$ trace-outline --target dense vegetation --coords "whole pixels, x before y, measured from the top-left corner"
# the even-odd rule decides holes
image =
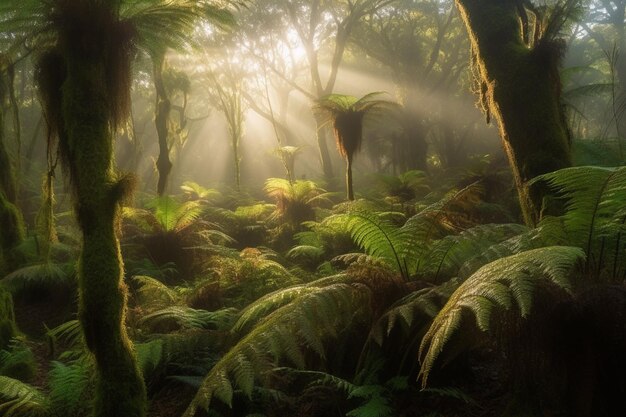
[[[0,4],[0,416],[74,417],[259,416],[542,416],[609,417],[626,415],[626,228],[626,104],[626,0],[3,0]]]

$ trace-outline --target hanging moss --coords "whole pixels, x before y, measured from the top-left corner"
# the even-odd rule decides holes
[[[474,73],[480,94],[481,107],[498,122],[502,141],[514,177],[526,223],[534,225],[538,218],[543,192],[540,188],[529,189],[527,183],[535,176],[572,165],[569,135],[561,103],[561,89],[558,70],[563,49],[559,42],[548,38],[538,40],[532,47],[525,43],[519,17],[518,0],[457,0],[457,4],[468,31],[472,48]]]
[[[69,172],[75,212],[82,234],[82,249],[78,266],[79,288],[79,318],[88,349],[93,353],[96,365],[97,377],[93,416],[98,417],[144,417],[146,412],[146,394],[143,379],[136,362],[132,344],[126,332],[125,321],[127,290],[123,278],[123,267],[118,236],[120,203],[131,183],[126,178],[119,180],[113,172],[113,132],[127,116],[129,93],[131,31],[127,23],[119,22],[115,3],[92,0],[58,0],[56,12],[62,18],[57,49],[40,64],[38,79],[46,115],[55,117],[52,132],[58,136],[60,152],[65,171]]]

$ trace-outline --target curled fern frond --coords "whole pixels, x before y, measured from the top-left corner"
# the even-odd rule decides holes
[[[566,291],[571,291],[571,272],[576,265],[586,257],[581,248],[562,246],[553,246],[531,250],[497,260],[482,267],[464,282],[452,295],[446,304],[436,317],[422,341],[419,354],[422,364],[420,372],[424,386],[436,360],[448,342],[461,325],[464,310],[470,312],[474,315],[478,328],[485,333],[491,329],[492,316],[499,310],[510,310],[515,306],[522,317],[526,317],[530,312],[533,300],[533,294],[539,283],[546,280]]]

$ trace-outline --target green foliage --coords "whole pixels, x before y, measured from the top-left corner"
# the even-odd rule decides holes
[[[204,202],[210,202],[221,197],[222,195],[218,190],[210,188],[206,188],[195,182],[191,181],[185,181],[181,187],[180,187],[184,194],[191,199],[196,200],[200,200]]]
[[[534,293],[541,282],[546,280],[568,292],[572,290],[571,273],[574,267],[584,259],[584,252],[577,247],[553,246],[528,251],[500,259],[483,266],[464,282],[458,288],[435,318],[430,328],[424,337],[420,347],[420,356],[423,362],[420,372],[424,386],[435,362],[454,334],[461,327],[465,311],[473,313],[479,330],[486,332],[491,329],[494,314],[510,310],[515,307],[521,316],[525,317],[530,313]]]
[[[269,178],[265,183],[264,189],[268,196],[276,200],[276,209],[273,215],[275,221],[287,223],[295,227],[307,220],[314,220],[315,214],[313,209],[318,206],[329,202],[327,193],[313,181],[307,180],[298,180],[291,182],[281,178]]]
[[[46,402],[46,397],[36,388],[30,385],[15,379],[4,376],[0,376],[0,415],[7,417],[40,417],[48,416],[48,408]]]
[[[559,196],[565,199],[566,213],[560,217],[568,244],[583,248],[587,256],[586,268],[598,276],[606,271],[609,280],[615,280],[620,277],[623,266],[622,234],[626,223],[626,168],[574,167],[539,176],[535,181],[544,181],[557,192]]]
[[[243,312],[242,317],[235,327],[241,329],[246,327],[246,322],[260,314],[266,316],[231,349],[220,360],[210,371],[185,415],[192,415],[198,407],[208,408],[213,397],[231,405],[234,385],[238,386],[246,395],[250,395],[256,379],[272,367],[272,363],[284,360],[302,368],[305,363],[304,351],[309,350],[316,353],[319,357],[324,357],[324,343],[340,334],[342,329],[358,322],[358,317],[368,311],[363,302],[370,298],[370,291],[366,285],[348,284],[339,282],[333,283],[326,280],[322,282],[317,282],[276,292],[260,300]]]
[[[234,309],[228,308],[212,312],[204,310],[200,310],[182,306],[171,306],[153,312],[143,317],[140,321],[140,325],[144,326],[149,329],[167,329],[173,327],[179,329],[199,328],[202,329],[216,328],[220,329],[227,328],[234,315]]]
[[[90,360],[83,358],[66,365],[60,362],[53,361],[49,373],[49,379],[50,391],[47,399],[49,406],[51,416],[56,417],[79,417],[87,415],[90,409],[89,400],[93,394],[94,382],[93,374],[94,370]]]
[[[203,210],[202,204],[198,201],[192,201],[180,202],[176,199],[170,196],[165,196],[161,197],[157,197],[149,201],[146,206],[152,210],[151,212],[140,209],[125,207],[123,213],[125,217],[135,222],[142,230],[153,233],[160,232],[180,232],[193,224],[199,217]]]
[[[24,344],[14,340],[6,350],[0,350],[0,375],[17,379],[23,381],[30,381],[35,376],[37,365],[33,352]]]
[[[399,214],[387,213],[378,214],[350,213],[343,218],[346,223],[355,242],[369,254],[381,258],[397,271],[407,280],[417,274],[422,266],[420,262],[435,240],[473,225],[472,219],[467,219],[463,211],[476,205],[482,192],[482,187],[477,182],[459,191],[450,193],[440,200],[427,206],[410,218],[399,228],[397,220]]]
[[[0,285],[0,349],[5,349],[8,345],[11,339],[17,335],[17,330],[15,322],[15,318],[13,304],[13,300],[10,292],[6,291],[3,285]]]
[[[76,278],[73,264],[58,264],[51,262],[45,262],[45,263],[26,266],[16,270],[6,276],[2,281],[5,288],[15,295],[22,291],[27,291],[37,289],[47,289],[49,290],[73,288],[76,284]]]

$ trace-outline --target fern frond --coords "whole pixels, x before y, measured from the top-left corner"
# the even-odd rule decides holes
[[[75,284],[75,276],[73,273],[73,266],[69,265],[61,265],[50,262],[28,266],[18,269],[7,275],[1,280],[4,287],[14,294],[20,290],[37,288],[38,289],[46,288],[47,289],[61,288]]]
[[[304,365],[304,351],[307,347],[323,357],[323,345],[329,338],[336,337],[340,330],[352,324],[356,316],[363,313],[363,301],[369,299],[369,290],[363,285],[335,284],[305,292],[291,302],[275,310],[264,318],[258,325],[244,337],[215,365],[207,376],[196,396],[186,411],[185,416],[192,416],[198,407],[208,408],[212,398],[218,398],[227,404],[231,404],[233,389],[232,380],[245,394],[250,395],[249,388],[260,371],[267,370],[271,363],[285,359],[299,367]]]
[[[183,306],[172,306],[154,312],[145,316],[140,320],[140,324],[150,329],[160,328],[164,326],[167,328],[173,324],[180,328],[198,328],[202,329],[215,328],[226,328],[234,316],[235,310],[230,308],[214,311],[201,310]]]
[[[355,213],[346,216],[346,223],[348,228],[355,243],[361,247],[370,255],[381,258],[404,277],[408,279],[408,273],[403,255],[401,246],[409,240],[409,235],[407,230],[399,227],[396,223],[389,219],[387,213],[377,214]]]
[[[86,356],[81,360],[75,361],[68,365],[55,361],[52,362],[52,366],[49,374],[51,390],[48,399],[52,415],[59,416],[77,417],[88,414],[90,391],[93,387],[94,380],[93,378],[94,372],[93,365]]]
[[[613,279],[617,278],[617,273],[623,262],[622,235],[625,230],[626,218],[626,167],[613,168],[591,167],[573,167],[542,175],[532,181],[545,181],[561,196],[566,199],[566,213],[561,216],[567,236],[568,244],[578,246],[584,249],[587,255],[587,267],[595,266],[594,274],[599,275],[603,269],[609,269]]]
[[[154,278],[143,275],[136,275],[131,278],[138,286],[137,292],[140,303],[145,306],[154,307],[162,307],[178,303],[181,299],[181,295],[176,291]]]
[[[414,292],[402,298],[392,305],[377,321],[372,327],[369,337],[380,346],[382,346],[386,336],[389,336],[395,327],[400,324],[409,333],[413,333],[412,329],[415,327],[416,319],[419,319],[419,326],[424,326],[430,324],[432,320],[439,312],[444,304],[459,285],[459,281],[453,279],[439,286],[431,288],[425,288]]]
[[[448,277],[455,276],[463,264],[478,254],[482,253],[492,246],[524,233],[528,232],[528,228],[518,224],[489,224],[472,227],[456,235],[450,235],[433,242],[427,252],[423,254],[419,262],[421,266],[421,271],[420,275],[425,277],[428,281],[439,281],[439,276]]]
[[[424,386],[436,360],[452,336],[461,325],[463,311],[469,311],[475,316],[477,325],[482,332],[490,331],[492,316],[496,309],[509,310],[514,306],[518,308],[521,316],[526,317],[531,309],[534,290],[542,280],[546,280],[567,291],[571,291],[570,275],[576,264],[583,260],[586,254],[578,247],[553,246],[528,251],[497,260],[482,267],[463,283],[452,295],[446,304],[436,317],[422,341],[419,354],[422,364],[420,372]]]
[[[36,388],[18,380],[3,376],[0,376],[0,415],[10,417],[32,416],[33,417],[46,416],[48,412],[48,408],[45,395]]]

